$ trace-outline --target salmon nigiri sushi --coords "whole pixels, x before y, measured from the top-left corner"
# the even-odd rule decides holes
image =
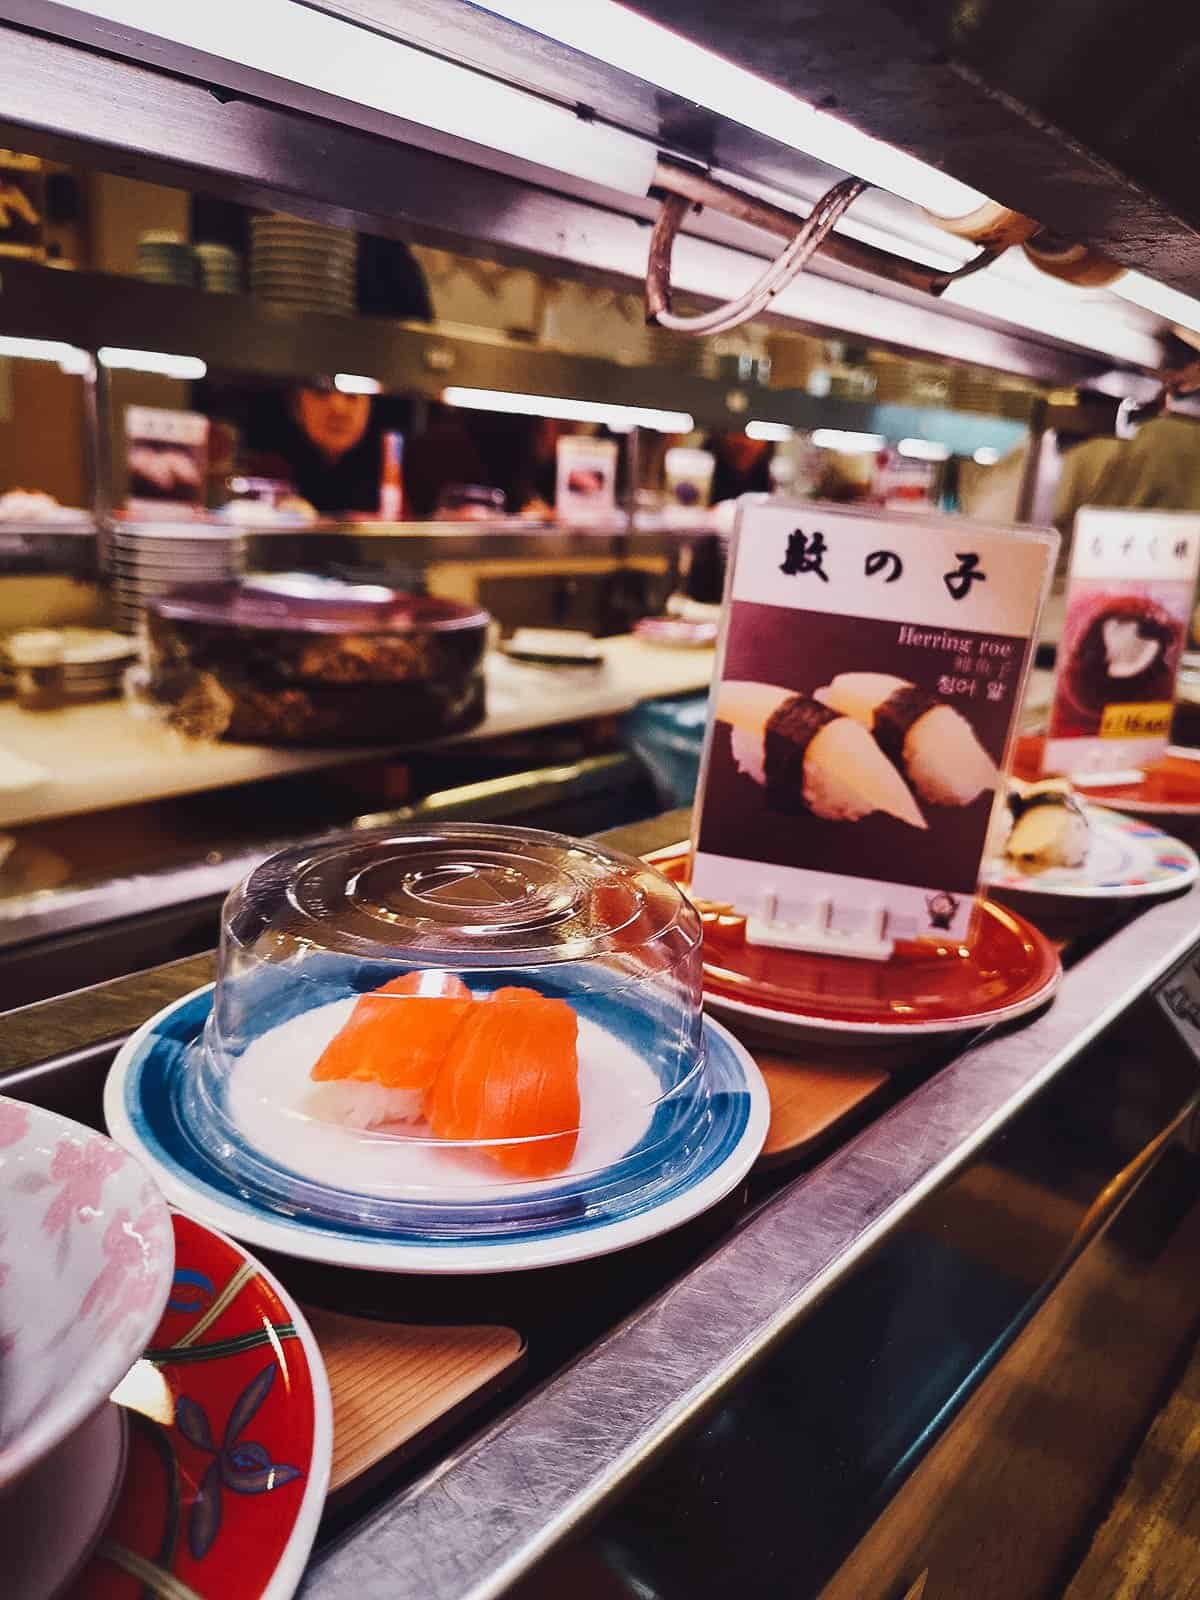
[[[311,1079],[321,1085],[321,1114],[344,1125],[366,1129],[390,1122],[419,1120],[424,1113],[426,1097],[449,1054],[454,1039],[475,1004],[467,986],[456,976],[446,972],[423,971],[406,974],[359,998],[348,1020],[324,1050],[312,1070]]]
[[[542,1178],[562,1172],[571,1161],[577,1141],[580,1113],[576,1016],[568,1002],[516,987],[497,989],[491,1000],[476,1003],[454,1038],[453,1049],[437,1077],[426,1106],[431,1130],[438,1138],[484,1142],[487,1154],[508,1170],[523,1177]]]

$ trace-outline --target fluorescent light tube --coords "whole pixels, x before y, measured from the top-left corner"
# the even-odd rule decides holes
[[[156,374],[182,380],[202,380],[207,372],[207,364],[198,357],[114,347],[101,347],[98,353],[100,363],[109,368]]]
[[[563,398],[469,388],[449,387],[443,391],[442,400],[449,405],[467,408],[601,424],[620,432],[639,427],[670,434],[690,433],[694,426],[693,416],[686,413]]]
[[[88,360],[86,351],[65,342],[10,336],[0,336],[0,357],[6,357],[58,363],[74,373],[85,370],[84,363]]]
[[[870,136],[686,38],[610,0],[472,0],[479,7],[535,31],[751,129],[948,217],[966,214],[985,202],[985,195],[907,153]]]
[[[238,81],[249,92],[263,92],[263,84],[249,82],[248,74],[266,75],[571,176],[636,194],[644,194],[651,184],[658,153],[653,143],[578,115],[574,111],[345,20],[288,0],[205,0],[195,6],[152,0],[79,0],[71,9],[114,25],[114,40],[129,28],[244,69]],[[195,63],[194,76],[205,79],[204,62]]]
[[[750,421],[745,428],[746,435],[753,440],[781,443],[790,441],[794,436],[794,429],[786,424],[761,421]]]
[[[993,466],[1000,460],[1000,452],[993,447],[981,446],[973,452],[973,461],[980,466]]]
[[[940,442],[916,438],[904,438],[897,444],[898,454],[911,459],[938,462],[946,461],[951,453],[948,446]]]
[[[1127,271],[1124,275],[1109,286],[1112,293],[1175,324],[1188,328],[1191,332],[1200,332],[1200,301],[1135,271]]]
[[[377,380],[365,375],[346,373],[336,373],[333,380],[335,389],[344,394],[357,395],[378,395],[382,390],[382,384]]]
[[[817,428],[811,435],[812,443],[821,448],[833,450],[843,453],[872,453],[882,448],[886,442],[883,436],[877,434],[824,428]]]

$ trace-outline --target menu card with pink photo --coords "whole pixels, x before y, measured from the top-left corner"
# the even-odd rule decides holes
[[[1162,755],[1169,742],[1180,659],[1185,646],[1200,562],[1200,515],[1182,513],[1085,508],[1077,514],[1062,637],[1058,651],[1056,684],[1044,757],[1046,773],[1095,773],[1138,767]]]
[[[914,516],[755,498],[743,501],[730,567],[720,649],[693,834],[692,886],[699,899],[731,905],[748,917],[751,941],[884,959],[895,940],[932,936],[962,940],[969,931],[992,808],[1019,706],[1059,538],[1052,531],[1002,528],[944,515]]]

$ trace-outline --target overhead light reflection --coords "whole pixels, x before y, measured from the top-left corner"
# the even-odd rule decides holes
[[[102,347],[97,354],[101,364],[110,369],[138,371],[183,380],[199,380],[206,376],[207,364],[198,357],[115,347]]]
[[[845,453],[871,453],[883,448],[886,442],[883,436],[871,433],[819,428],[814,431],[811,436],[812,443],[818,447]]]
[[[637,427],[670,434],[690,433],[694,426],[694,418],[687,413],[556,397],[448,386],[441,395],[445,403],[459,407],[592,423],[606,426],[615,431],[625,431]]]
[[[916,438],[905,438],[900,441],[897,448],[899,454],[907,458],[935,462],[947,461],[951,453],[949,447],[940,442]]]
[[[549,37],[790,147],[808,154],[944,216],[959,216],[977,209],[987,196],[902,150],[882,142],[683,36],[610,0],[474,0],[481,8]]]

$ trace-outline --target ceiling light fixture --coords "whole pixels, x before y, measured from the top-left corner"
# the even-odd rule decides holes
[[[976,464],[982,466],[994,466],[1000,459],[1000,452],[992,446],[981,446],[974,451],[973,459]]]
[[[960,216],[978,208],[986,196],[902,150],[874,138],[749,71],[611,0],[472,0],[480,7],[568,46],[795,149],[799,150],[944,216]]]
[[[907,458],[932,462],[941,462],[947,460],[952,452],[944,443],[913,437],[901,439],[897,447],[898,453]]]
[[[335,388],[338,392],[349,395],[376,395],[382,392],[382,384],[377,380],[366,375],[347,373],[336,373],[333,380]]]
[[[181,380],[199,380],[206,376],[207,364],[198,357],[115,347],[101,347],[97,355],[101,364],[110,369],[125,370],[154,374]]]
[[[821,448],[846,453],[872,453],[884,447],[886,442],[883,436],[873,433],[849,431],[825,428],[818,428],[811,435],[812,443]]]
[[[651,184],[657,153],[654,143],[578,115],[574,108],[547,100],[341,18],[289,0],[207,0],[200,6],[164,5],[161,0],[78,0],[75,8],[110,25],[114,40],[131,30],[180,46],[192,56],[199,52],[235,69],[225,75],[226,85],[261,95],[267,87],[263,77],[279,80],[509,155],[537,166],[631,193],[644,194]],[[195,62],[196,76],[211,77],[203,62]],[[312,97],[297,109],[321,111]]]
[[[1200,332],[1200,301],[1188,295],[1135,271],[1128,271],[1110,285],[1111,292],[1140,307],[1194,332]]]
[[[0,357],[57,363],[66,371],[72,373],[84,373],[91,363],[87,352],[66,342],[11,336],[0,336]]]
[[[469,388],[449,387],[443,391],[442,398],[446,404],[466,408],[600,424],[616,431],[625,431],[637,427],[670,434],[690,433],[694,426],[693,417],[687,413],[556,397]]]
[[[780,423],[754,420],[747,423],[745,433],[751,440],[784,443],[790,441],[794,436],[794,429],[788,425]]]

